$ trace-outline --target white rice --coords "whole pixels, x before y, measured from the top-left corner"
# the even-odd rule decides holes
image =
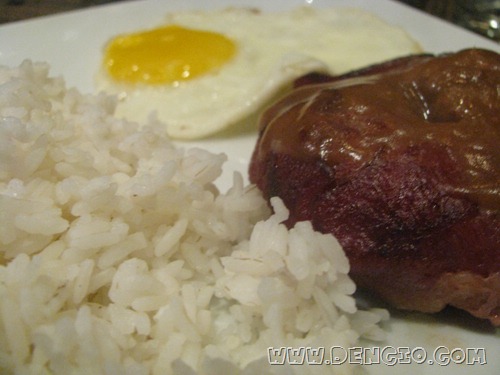
[[[0,374],[166,374],[309,373],[351,373],[349,366],[273,366],[268,363],[267,347],[356,347],[361,337],[384,338],[378,323],[388,315],[383,310],[359,311],[352,295],[356,287],[348,276],[349,262],[335,238],[314,232],[309,222],[301,222],[288,231],[282,223],[289,214],[279,199],[273,199],[273,216],[255,186],[244,186],[242,177],[236,173],[232,188],[221,194],[214,185],[226,158],[200,149],[177,149],[165,136],[162,124],[150,123],[142,126],[113,117],[116,99],[104,96],[85,96],[73,89],[66,89],[63,79],[48,76],[48,66],[25,61],[19,68],[0,68]]]

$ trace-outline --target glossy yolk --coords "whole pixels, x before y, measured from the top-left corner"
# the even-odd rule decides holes
[[[117,81],[132,83],[161,84],[172,83],[193,78],[214,70],[220,67],[232,58],[236,50],[235,44],[229,39],[218,33],[188,29],[178,26],[168,26],[142,32],[120,36],[110,41],[105,52],[104,62],[109,74]]]

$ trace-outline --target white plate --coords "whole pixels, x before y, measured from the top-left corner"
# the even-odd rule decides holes
[[[396,2],[384,0],[280,0],[276,1],[262,0],[233,1],[229,0],[172,0],[168,2],[157,0],[131,1],[9,24],[0,27],[0,64],[15,66],[27,58],[37,61],[47,61],[52,65],[52,75],[63,75],[68,85],[77,87],[84,92],[93,92],[93,76],[100,62],[102,45],[115,34],[158,25],[169,10],[182,9],[202,9],[222,7],[229,5],[251,5],[266,11],[282,10],[301,5],[309,5],[317,7],[336,6],[351,6],[364,8],[378,15],[390,23],[403,27],[429,52],[453,51],[469,47],[487,48],[500,52],[500,45]],[[462,314],[446,313],[430,316],[421,314],[392,311],[393,316],[387,326],[390,338],[380,346],[393,347],[401,352],[407,347],[411,349],[422,347],[426,349],[428,357],[424,363],[419,364],[413,359],[411,364],[399,364],[393,367],[382,363],[364,366],[369,374],[481,374],[495,375],[500,373],[500,358],[498,350],[500,343],[500,329],[493,330],[486,324],[467,319]],[[197,145],[216,152],[228,153],[229,160],[220,182],[221,189],[230,185],[233,171],[237,170],[246,175],[248,163],[256,137],[255,131],[237,135],[212,138],[208,140],[189,143],[188,145]],[[435,350],[441,347],[441,353],[447,349],[485,348],[487,363],[470,365],[452,363],[446,366],[429,363]],[[336,346],[333,338],[331,346]]]

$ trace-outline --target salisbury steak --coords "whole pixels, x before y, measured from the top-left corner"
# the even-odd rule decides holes
[[[300,220],[311,220],[316,230],[334,234],[343,246],[351,262],[351,275],[360,287],[374,291],[396,307],[427,312],[436,312],[450,305],[466,310],[476,317],[489,319],[494,325],[500,325],[500,152],[500,55],[491,51],[471,49],[452,54],[435,56],[423,55],[404,58],[340,76],[309,75],[298,80],[298,88],[266,111],[261,118],[259,138],[250,165],[250,178],[268,197],[277,196],[282,198],[290,211],[289,226]]]

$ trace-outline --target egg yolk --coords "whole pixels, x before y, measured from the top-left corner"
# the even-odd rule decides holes
[[[132,83],[161,84],[172,83],[193,78],[217,69],[231,59],[235,53],[236,47],[233,41],[218,33],[212,32],[188,29],[180,26],[173,25],[151,30],[116,37],[106,46],[104,61],[108,73],[117,81]]]

